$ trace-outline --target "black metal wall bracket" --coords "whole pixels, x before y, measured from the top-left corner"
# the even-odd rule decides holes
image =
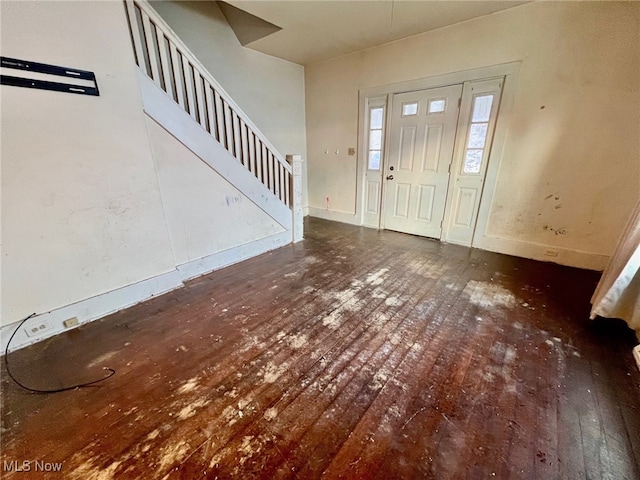
[[[93,82],[93,86],[90,86],[68,83],[57,82],[39,79],[6,75],[0,75],[0,84],[14,86],[29,88],[49,90],[86,95],[99,96],[99,91],[95,75],[93,72],[76,69],[11,58],[2,56],[0,59],[0,66],[3,68],[20,70],[49,75],[64,77]]]

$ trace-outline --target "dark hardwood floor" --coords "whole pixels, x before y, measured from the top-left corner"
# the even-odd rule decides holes
[[[98,385],[55,394],[33,394],[13,384],[2,370],[2,478],[131,479],[169,478],[432,479],[640,479],[640,374],[630,353],[636,338],[620,321],[588,320],[589,300],[600,274],[449,245],[417,237],[308,219],[305,241],[193,280],[185,287],[9,355],[16,377],[36,388],[55,388],[104,376],[103,366],[115,369],[117,374]],[[36,462],[62,462],[60,473],[35,472]],[[29,473],[8,472],[11,461],[31,461]]]

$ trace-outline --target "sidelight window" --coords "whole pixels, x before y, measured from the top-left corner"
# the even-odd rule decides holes
[[[475,96],[471,116],[471,120],[467,137],[467,142],[464,160],[463,173],[470,174],[480,174],[483,160],[486,157],[487,133],[489,129],[489,123],[491,115],[491,109],[494,98],[493,94]]]
[[[369,139],[368,162],[368,170],[380,170],[383,140],[384,111],[384,107],[372,107],[369,111]]]

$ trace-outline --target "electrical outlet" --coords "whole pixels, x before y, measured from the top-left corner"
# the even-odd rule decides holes
[[[31,324],[27,323],[27,326],[23,328],[25,332],[28,337],[34,337],[39,336],[52,328],[51,327],[47,320],[40,320]]]
[[[557,250],[549,249],[545,251],[544,255],[550,257],[557,257],[559,253]]]
[[[64,321],[63,324],[65,328],[70,328],[78,325],[79,323],[77,317],[73,317]]]

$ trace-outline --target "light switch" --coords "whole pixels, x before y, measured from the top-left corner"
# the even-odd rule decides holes
[[[348,155],[353,156],[354,156],[356,152],[355,148],[351,147],[349,147],[348,150]]]

